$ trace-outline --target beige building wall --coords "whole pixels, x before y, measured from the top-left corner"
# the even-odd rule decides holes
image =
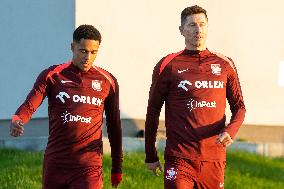
[[[166,54],[180,50],[184,48],[184,42],[178,30],[180,22],[180,12],[187,6],[198,4],[207,9],[209,18],[209,28],[208,49],[222,53],[232,58],[237,66],[247,109],[246,124],[275,125],[284,125],[283,107],[284,103],[283,96],[284,88],[279,85],[279,71],[280,62],[284,60],[284,26],[282,22],[284,15],[283,11],[284,1],[278,0],[262,1],[252,0],[248,1],[244,0],[237,1],[227,0],[202,0],[198,1],[172,0],[119,0],[106,0],[102,1],[86,0],[76,0],[75,26],[86,23],[95,25],[102,33],[103,39],[99,55],[95,63],[108,70],[116,76],[120,84],[121,109],[123,118],[145,118],[149,86],[153,67]]]

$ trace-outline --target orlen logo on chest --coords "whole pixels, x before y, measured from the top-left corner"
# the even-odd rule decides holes
[[[77,103],[90,104],[97,106],[101,106],[103,100],[100,98],[87,96],[81,95],[73,95],[72,98],[73,102]],[[65,103],[65,99],[67,99],[71,98],[69,94],[65,92],[59,92],[59,94],[55,96],[57,97],[55,98],[59,98],[59,100],[63,103]]]
[[[211,88],[209,89],[214,88],[224,88],[224,82],[222,81],[195,81],[194,84],[193,84],[187,80],[182,80],[184,81],[180,81],[179,85],[178,83],[178,88],[182,88],[183,90],[188,91],[188,87],[192,86],[193,85],[197,88],[205,88],[203,89]]]
[[[224,88],[224,82],[222,81],[196,81],[195,83],[195,87],[198,88]]]

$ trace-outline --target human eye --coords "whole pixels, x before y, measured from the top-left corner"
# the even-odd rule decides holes
[[[203,22],[201,24],[200,22],[200,27],[205,27],[207,24]]]
[[[92,54],[97,54],[97,51],[91,51]]]
[[[86,53],[88,52],[84,49],[81,49],[80,52],[82,53]]]

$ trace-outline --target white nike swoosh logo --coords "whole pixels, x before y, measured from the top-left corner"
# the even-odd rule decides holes
[[[178,72],[179,74],[189,70],[190,69],[187,69],[183,70],[178,70]]]
[[[224,183],[220,183],[219,186],[222,187],[224,186]]]
[[[61,80],[61,82],[62,84],[67,83],[71,83],[72,81],[65,80]]]

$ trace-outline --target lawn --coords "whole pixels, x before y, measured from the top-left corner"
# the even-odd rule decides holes
[[[284,158],[267,158],[243,152],[229,152],[227,156],[227,164],[225,186],[226,189],[284,189]],[[7,149],[0,149],[0,189],[34,189],[41,188],[41,169],[43,153],[22,151]],[[125,153],[123,167],[124,174],[123,181],[119,188],[124,189],[158,189],[163,188],[163,181],[162,176],[156,177],[146,170],[144,163],[144,153]],[[110,188],[110,169],[111,161],[110,156],[106,155],[104,158],[104,188]]]

